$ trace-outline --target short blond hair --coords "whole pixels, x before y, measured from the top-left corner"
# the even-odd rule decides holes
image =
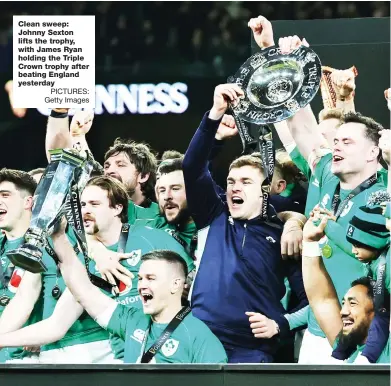
[[[258,151],[248,155],[244,155],[237,158],[231,163],[229,167],[229,171],[230,171],[235,168],[240,168],[246,166],[251,166],[260,170],[261,173],[264,174],[263,163],[262,165],[261,155]]]

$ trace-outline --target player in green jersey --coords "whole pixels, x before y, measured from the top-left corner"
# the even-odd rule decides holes
[[[107,294],[124,306],[141,307],[141,302],[137,287],[137,274],[141,263],[140,259],[142,255],[155,249],[169,249],[175,251],[182,256],[189,271],[194,269],[193,261],[186,253],[179,243],[166,232],[148,227],[136,227],[127,225],[127,214],[128,196],[122,185],[110,177],[95,177],[89,181],[82,194],[81,200],[83,220],[86,233],[95,235],[101,244],[111,250],[117,251],[121,249],[128,253],[129,258],[121,261],[122,273],[129,271],[134,280],[118,283],[119,294]],[[10,334],[0,336],[0,346],[29,345],[39,345],[58,346],[58,339],[65,345],[63,337],[83,313],[83,309],[73,298],[70,292],[66,290],[50,315],[41,322]],[[78,364],[82,353],[86,363],[97,362],[91,358],[92,356],[83,349],[90,330],[80,328],[77,338],[78,353],[72,347],[67,350],[72,350],[73,356],[69,362]],[[122,360],[124,353],[124,343],[119,337],[111,336],[111,347],[116,359]],[[105,356],[99,363],[117,363],[111,356]],[[100,343],[96,342],[93,348],[89,345],[89,351],[98,352]],[[96,271],[95,262],[91,261],[90,266],[90,271],[95,274],[100,274]],[[107,339],[107,332],[99,327],[102,340]],[[104,277],[110,281],[115,279],[108,275]],[[53,355],[53,351],[49,354]]]
[[[303,278],[306,291],[311,307],[320,325],[326,336],[331,347],[340,344],[345,347],[354,346],[355,348],[346,361],[353,364],[365,349],[369,330],[376,313],[376,295],[370,278],[362,277],[353,281],[343,298],[341,307],[336,290],[324,264],[319,246],[319,241],[323,236],[326,225],[330,217],[326,215],[321,215],[319,211],[314,211],[304,227],[303,238]],[[386,336],[386,346],[377,361],[379,363],[389,363],[389,340]],[[381,243],[382,236],[379,232],[375,238]],[[334,363],[331,359],[323,363]]]
[[[40,293],[41,287],[40,275],[30,273],[14,266],[7,257],[7,251],[17,248],[24,242],[24,235],[28,228],[30,221],[33,202],[33,197],[36,186],[34,179],[25,172],[3,168],[0,172],[0,261],[0,315],[7,313],[11,314],[17,312],[20,325],[33,323],[41,318],[42,312],[41,304],[37,304],[34,310],[34,305],[38,299]],[[38,358],[20,347],[12,349],[0,351],[0,363],[10,360],[16,361],[21,359],[32,362]],[[11,300],[15,297],[21,297],[30,298],[32,307],[24,313],[14,308]],[[12,331],[13,325],[5,323],[3,318],[0,318],[0,332]],[[36,290],[30,291],[29,289],[32,284]]]
[[[138,290],[143,306],[143,311],[134,307],[127,307],[116,302],[93,286],[89,280],[85,269],[77,259],[64,233],[63,223],[60,228],[53,236],[55,250],[61,262],[61,269],[69,289],[84,308],[88,311],[90,315],[109,331],[125,340],[125,362],[130,363],[140,362],[140,357],[144,359],[144,354],[148,352],[152,355],[144,362],[169,363],[215,363],[226,362],[226,355],[220,342],[202,322],[193,317],[187,308],[181,306],[181,298],[187,272],[187,268],[182,258],[173,251],[156,251],[143,256],[138,276]],[[170,333],[165,333],[159,346],[157,340],[161,334],[175,318],[177,324],[175,329]]]
[[[16,268],[7,289],[12,289],[12,294],[2,293],[3,300],[12,299],[1,315],[0,322],[0,333],[4,334],[21,329],[26,321],[31,325],[41,319],[45,319],[51,315],[65,287],[63,280],[52,258],[44,251],[43,260],[48,269],[41,275],[35,275],[25,272],[18,292],[16,289],[19,279],[17,274],[22,270]],[[0,179],[4,179],[2,218],[1,226],[5,231],[5,248],[17,247],[16,243],[22,243],[24,234],[29,226],[31,215],[32,195],[35,190],[36,184],[32,177],[23,172],[2,170]],[[107,355],[111,354],[111,349],[108,339],[108,334],[100,328],[98,324],[92,320],[88,314],[86,312],[74,321],[70,328],[47,345],[48,341],[41,342],[46,345],[41,348],[40,361],[51,363],[63,363],[77,360],[75,356],[66,350],[70,347],[76,351],[80,335],[83,334],[83,339],[87,344],[85,348],[90,355],[91,360],[95,360],[97,349],[93,353],[92,346],[96,347],[96,342],[103,341]],[[24,197],[25,186],[29,187],[30,196]],[[72,245],[76,244],[75,238],[68,232]],[[0,355],[6,355],[10,351],[15,352],[15,350],[2,350]],[[19,237],[15,240],[9,239],[8,232],[11,238],[16,233]],[[21,343],[12,347],[33,346]],[[2,260],[5,264],[8,260],[3,253]],[[16,191],[14,186],[20,186],[20,192]],[[89,363],[87,357],[83,357],[84,363]],[[35,317],[38,309],[40,313],[39,318]],[[6,270],[13,267],[5,265]],[[102,350],[98,355],[102,356]]]
[[[168,233],[179,243],[183,246],[190,256],[194,255],[196,244],[196,227],[188,212],[185,188],[182,169],[182,159],[167,160],[159,168],[158,200],[159,208],[153,213],[148,209],[136,205],[131,201],[129,201],[128,212],[128,222],[136,227],[140,226],[143,227],[147,226],[156,229],[162,230]],[[113,252],[108,256],[107,250],[98,242],[91,237],[88,238],[89,247],[102,273],[108,273],[119,278],[121,273],[117,271],[119,258],[129,258],[128,254],[121,254]]]
[[[118,138],[111,147],[107,151],[104,158],[104,174],[115,178],[124,184],[128,192],[130,198],[137,205],[154,210],[158,207],[153,201],[155,200],[154,189],[156,178],[156,169],[157,165],[155,156],[148,145],[140,143],[123,141]],[[48,119],[46,138],[46,151],[58,148],[75,148],[90,151],[86,139],[86,135],[90,130],[92,126],[94,115],[93,110],[77,111],[73,118],[69,127],[68,108],[59,108],[53,109]]]

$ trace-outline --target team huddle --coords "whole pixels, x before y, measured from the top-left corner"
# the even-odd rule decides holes
[[[0,170],[0,363],[248,363],[297,362],[305,364],[354,363],[389,363],[390,301],[390,237],[391,199],[387,189],[390,154],[390,132],[374,120],[355,111],[355,72],[351,69],[329,71],[336,100],[333,106],[325,105],[317,120],[309,104],[287,120],[274,124],[284,149],[276,150],[276,160],[266,217],[263,212],[262,187],[266,175],[260,153],[245,154],[232,161],[228,170],[226,191],[213,179],[213,162],[226,140],[239,134],[234,119],[226,110],[240,101],[244,91],[236,84],[222,84],[215,88],[212,107],[204,116],[184,155],[175,150],[165,152],[159,161],[148,144],[118,140],[106,151],[102,170],[94,169],[80,196],[81,213],[88,246],[88,259],[83,255],[79,238],[64,216],[59,218],[43,250],[44,273],[33,273],[12,264],[8,254],[22,245],[31,222],[37,187],[48,176],[44,168],[27,172],[4,168]],[[91,155],[86,138],[93,124],[93,111],[77,111],[69,125],[68,108],[52,109],[48,120],[45,144],[49,163],[51,149],[71,149]],[[248,21],[256,42],[262,49],[275,45],[271,22],[260,16]],[[279,39],[278,46],[284,55],[307,43],[291,36]],[[109,283],[110,290],[100,288],[91,281],[93,274]]]

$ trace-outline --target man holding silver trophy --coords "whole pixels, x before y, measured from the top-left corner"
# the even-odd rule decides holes
[[[262,50],[251,56],[225,84],[216,86],[212,108],[204,117],[186,153],[182,168],[168,171],[181,176],[181,189],[186,191],[183,200],[191,213],[186,219],[193,231],[198,230],[197,265],[198,269],[191,295],[191,305],[195,317],[204,322],[222,343],[230,362],[263,363],[275,361],[279,344],[294,330],[308,321],[299,363],[327,363],[333,351],[312,312],[305,314],[308,302],[304,287],[300,264],[296,260],[282,260],[280,245],[282,224],[269,200],[275,165],[275,144],[273,135],[276,131],[286,149],[300,169],[306,169],[310,183],[306,211],[307,218],[315,211],[324,222],[324,235],[310,246],[305,244],[305,257],[309,258],[321,250],[321,257],[340,300],[352,281],[366,274],[364,264],[356,259],[351,245],[345,236],[355,208],[363,206],[369,194],[384,189],[387,174],[379,167],[380,149],[388,136],[376,122],[359,114],[344,114],[354,110],[355,72],[353,68],[341,73],[321,66],[319,58],[306,41],[294,36],[281,38],[275,47],[271,23],[263,16],[248,21],[255,39]],[[89,283],[108,291],[127,289],[110,275],[108,282],[89,268],[96,266],[89,260],[88,249],[91,245],[108,261],[108,251],[118,260],[118,249],[109,247],[98,239],[88,246],[84,229],[79,195],[86,185],[95,163],[90,155],[81,151],[87,143],[75,149],[52,150],[50,162],[35,193],[31,219],[19,243],[5,252],[11,264],[31,272],[25,273],[20,289],[29,287],[35,290],[29,298],[16,295],[10,302],[5,291],[0,298],[0,302],[8,302],[0,321],[0,334],[20,329],[30,313],[43,283],[44,293],[43,319],[64,311],[63,302],[57,302],[66,289],[61,273],[58,253],[70,289],[76,300],[66,291],[67,297],[73,301],[68,321],[75,322],[65,338],[46,346],[42,350],[65,350],[71,344],[78,351],[78,334],[88,335],[86,349],[92,352],[91,362],[100,363],[112,359],[106,327],[127,342],[125,361],[152,363],[143,346],[153,341],[149,335],[160,321],[153,312],[149,323],[141,311],[119,306]],[[243,155],[232,162],[228,173],[226,203],[221,197],[208,169],[209,156],[218,127],[226,112],[232,115],[243,145]],[[159,277],[156,267],[169,268],[174,261],[177,269],[162,275],[172,281],[175,288],[167,300],[168,310],[181,312],[180,293],[183,289],[186,272],[177,256],[161,256],[157,253],[148,257],[143,263],[144,269],[134,265],[133,275],[139,275],[141,292],[131,294],[142,298],[145,314],[152,305],[160,309],[160,297],[170,286],[162,287],[153,295],[145,267]],[[309,105],[324,80],[325,70],[336,87],[329,92],[335,103],[322,113],[323,125],[318,125]],[[117,175],[116,164],[125,158],[120,146],[109,153],[106,173],[120,180],[131,176]],[[208,355],[197,358],[199,362],[225,362],[222,346],[202,323],[207,339],[218,354],[215,359]],[[297,307],[287,310],[280,303],[286,292],[284,282],[286,278],[299,301]],[[130,316],[133,312],[149,332],[142,338],[134,332],[130,341],[126,330],[137,326]],[[49,120],[60,125],[67,121],[67,109],[54,109]],[[164,354],[179,349],[175,339],[170,339],[155,357],[165,362]],[[288,221],[284,232],[301,232],[305,219],[296,218]],[[311,284],[308,295],[322,297],[323,289]],[[333,355],[345,354],[353,347],[336,346]],[[45,325],[34,326],[40,335],[39,343],[44,342]],[[62,227],[58,233],[59,222],[64,215],[68,223],[67,231]],[[148,176],[140,173],[137,182],[138,189]],[[141,202],[145,201],[140,188],[134,197]],[[76,266],[80,282],[72,276],[72,265]],[[89,228],[98,224],[84,215]],[[103,329],[83,311],[83,307],[99,322]],[[368,335],[368,350],[371,346],[374,333]],[[18,304],[22,310],[23,318],[16,316]],[[170,317],[163,322],[176,319],[175,312],[169,312]],[[2,266],[6,272],[0,272],[0,278],[7,277],[7,266]],[[175,230],[177,223],[164,227]],[[169,362],[181,361],[176,355]],[[134,256],[128,256],[127,262],[134,261]],[[194,237],[187,237],[184,247]],[[370,326],[377,326],[376,316]],[[116,226],[123,226],[115,217]],[[193,262],[185,259],[189,268]],[[351,332],[356,332],[353,322]]]
[[[366,269],[364,264],[357,261],[352,251],[352,247],[343,236],[347,230],[348,222],[354,212],[351,208],[365,204],[368,195],[384,189],[387,174],[378,162],[380,158],[378,150],[379,145],[386,156],[390,152],[379,139],[387,136],[388,130],[383,130],[382,126],[371,119],[354,113],[354,93],[355,89],[354,78],[357,74],[355,68],[343,71],[339,71],[324,67],[322,78],[322,95],[325,108],[321,115],[335,117],[334,127],[325,135],[317,126],[316,120],[309,106],[301,110],[286,122],[277,123],[275,127],[288,152],[296,145],[304,160],[308,165],[313,174],[308,193],[306,216],[308,217],[315,205],[319,204],[323,214],[334,221],[327,221],[326,236],[320,240],[324,264],[336,288],[340,300],[352,282],[365,274]],[[309,327],[305,334],[301,349],[299,363],[315,364],[328,363],[332,350],[311,311],[308,323]],[[271,23],[264,18],[260,17],[250,22],[257,44],[271,45],[273,34]],[[294,51],[303,44],[309,45],[305,40],[301,41],[297,36],[280,39],[279,44],[283,52],[288,53]],[[384,345],[383,341],[368,343],[368,348],[379,345],[382,347],[373,349],[378,355],[366,355],[377,360]],[[341,203],[336,200],[339,183],[341,187],[341,199],[346,199]],[[370,326],[375,330],[378,326],[376,317]],[[300,160],[299,167],[304,163]],[[325,74],[330,77],[325,80]],[[322,134],[328,142],[322,138]]]

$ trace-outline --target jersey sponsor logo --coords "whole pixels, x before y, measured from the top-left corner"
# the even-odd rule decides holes
[[[321,204],[322,202],[323,207],[326,207],[330,199],[330,195],[328,194],[326,194],[323,198]]]
[[[266,240],[272,243],[276,243],[276,241],[273,237],[269,236],[268,237],[267,235]]]
[[[341,215],[339,216],[343,217],[347,215],[353,206],[354,204],[351,200],[345,207],[341,213]]]
[[[140,261],[142,253],[141,249],[137,249],[139,250],[134,250],[130,252],[130,257],[126,260],[129,265],[132,266],[136,266]]]
[[[174,355],[177,350],[180,342],[174,339],[168,339],[162,347],[161,350],[162,353],[167,357]]]
[[[25,272],[25,270],[21,268],[15,268],[13,272],[10,280],[8,284],[8,290],[13,293],[17,293],[16,292],[19,286]]]
[[[136,303],[140,301],[140,296],[138,295],[134,296],[127,297],[123,299],[117,299],[117,301],[119,304],[126,305],[130,305]]]
[[[131,340],[132,339],[140,343],[140,345],[143,341],[145,335],[145,331],[141,329],[136,329],[131,336]]]

